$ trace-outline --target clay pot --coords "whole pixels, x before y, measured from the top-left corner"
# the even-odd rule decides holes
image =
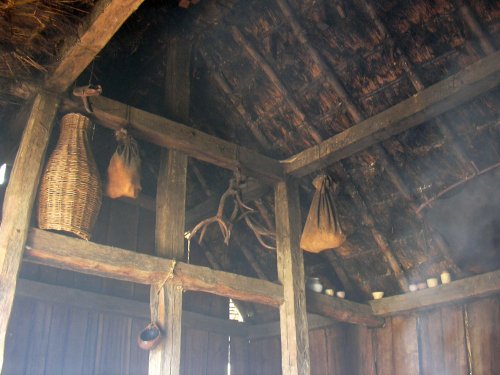
[[[307,289],[308,289],[317,293],[321,293],[323,289],[323,286],[320,281],[319,278],[315,277],[309,277],[306,284]]]
[[[150,323],[140,332],[137,338],[137,343],[140,348],[144,350],[150,350],[154,348],[160,342],[161,338],[161,332],[158,326],[154,323]]]

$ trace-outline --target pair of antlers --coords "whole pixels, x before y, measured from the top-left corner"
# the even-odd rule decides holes
[[[224,243],[228,245],[234,224],[243,219],[247,225],[252,231],[261,245],[268,249],[275,249],[275,247],[266,243],[265,238],[274,239],[276,234],[266,229],[251,219],[251,214],[255,213],[256,211],[244,203],[241,197],[241,188],[245,186],[245,182],[242,179],[240,172],[236,171],[234,175],[229,182],[229,186],[226,191],[222,194],[216,215],[203,220],[196,225],[192,230],[187,233],[186,238],[190,241],[201,229],[199,240],[199,244],[202,241],[207,229],[210,224],[214,223],[218,224],[224,239]],[[229,198],[233,198],[233,209],[229,219],[225,219],[224,214],[225,206],[226,202]]]

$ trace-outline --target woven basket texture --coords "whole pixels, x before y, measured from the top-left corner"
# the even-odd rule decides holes
[[[49,159],[42,178],[39,197],[38,222],[41,229],[55,230],[69,232],[86,240],[90,240],[90,233],[99,213],[102,197],[102,187],[97,167],[89,144],[88,135],[91,123],[87,117],[76,113],[71,113],[64,116],[61,122],[61,132],[55,149]]]

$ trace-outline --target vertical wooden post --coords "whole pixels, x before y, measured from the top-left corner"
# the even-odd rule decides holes
[[[308,327],[305,296],[303,255],[299,245],[301,229],[300,209],[297,183],[293,179],[275,184],[275,205],[277,248],[277,257],[278,277],[283,286],[284,292],[284,302],[280,307],[280,319],[282,362],[282,374],[287,375],[310,375],[310,359],[309,350]]]
[[[35,96],[14,164],[4,201],[2,222],[0,228],[0,374],[2,370],[7,329],[13,303],[17,279],[27,238],[31,214],[43,165],[44,158],[58,105],[58,99],[51,95],[42,93]]]
[[[158,180],[156,206],[156,251],[158,256],[181,260],[184,253],[184,238],[187,167],[187,156],[180,152],[169,149],[168,153],[164,150],[162,154],[160,173]],[[166,283],[162,286],[151,286],[151,302],[152,316],[157,316],[158,322],[163,332],[164,336],[158,347],[150,352],[149,361],[149,375],[176,375],[180,374],[181,350],[182,289],[180,285],[175,285],[171,283]]]

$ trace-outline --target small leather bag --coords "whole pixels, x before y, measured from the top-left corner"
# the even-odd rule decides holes
[[[140,173],[141,163],[137,141],[127,134],[126,129],[120,129],[114,134],[118,143],[117,148],[110,161],[107,171],[107,176],[106,195],[113,199],[121,197],[127,197],[135,199],[141,190]]]

